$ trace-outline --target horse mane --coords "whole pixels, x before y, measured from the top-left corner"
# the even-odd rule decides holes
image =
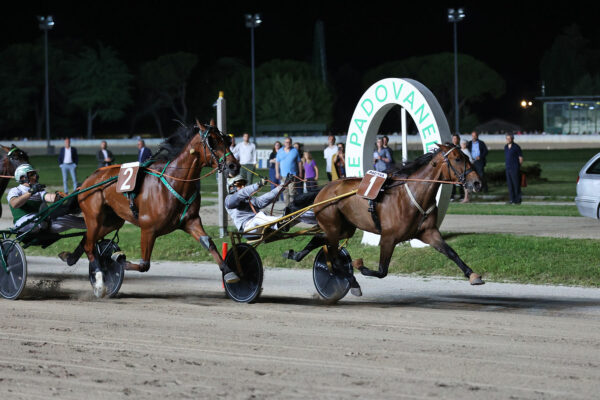
[[[177,157],[193,137],[194,135],[194,127],[180,126],[175,132],[160,143],[158,151],[152,158],[158,161],[168,161]]]
[[[386,172],[388,175],[398,177],[405,177],[409,176],[414,173],[422,167],[430,162],[433,158],[440,150],[439,148],[431,152],[425,153],[414,160],[403,165],[399,167],[390,168]]]

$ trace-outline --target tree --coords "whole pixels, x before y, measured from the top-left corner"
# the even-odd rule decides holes
[[[280,123],[323,123],[330,125],[332,121],[333,101],[333,94],[329,87],[320,80],[316,75],[310,64],[291,60],[274,60],[261,65],[256,72],[256,105],[257,121],[263,124]]]
[[[44,47],[36,43],[24,43],[11,45],[0,53],[0,126],[4,127],[11,126],[24,126],[28,129],[28,121],[33,119],[35,123],[36,138],[41,138],[44,121],[45,108],[44,95]],[[49,68],[51,99],[58,94],[57,87],[65,79],[64,52],[54,47],[49,47]],[[51,103],[57,107],[59,103]]]
[[[155,60],[146,63],[141,67],[140,76],[140,81],[142,89],[145,93],[149,105],[148,109],[153,115],[161,133],[159,110],[165,108],[169,108],[177,118],[184,123],[188,123],[187,88],[192,71],[198,63],[198,57],[194,54],[182,52],[164,55]]]
[[[451,110],[446,114],[449,120],[454,120],[454,53],[440,53],[425,56],[415,57],[400,61],[396,61],[384,64],[367,72],[364,79],[365,88],[377,81],[391,76],[411,78],[421,82],[433,92],[444,110]],[[463,110],[462,118],[468,120],[470,125],[474,124],[476,120],[473,116],[463,113],[469,108],[463,106],[470,106],[482,101],[488,97],[498,98],[505,93],[505,82],[497,72],[483,62],[465,54],[458,54],[459,85],[459,109]]]
[[[87,138],[93,138],[92,131],[93,122],[96,117],[103,121],[113,121],[121,119],[124,115],[124,108],[131,103],[130,93],[130,83],[132,78],[125,63],[119,59],[115,50],[110,47],[99,44],[98,50],[87,47],[69,63],[69,73],[71,80],[68,85],[69,104],[87,113]]]

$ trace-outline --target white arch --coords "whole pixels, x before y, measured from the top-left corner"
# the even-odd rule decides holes
[[[356,107],[351,120],[346,141],[346,176],[363,176],[367,170],[372,169],[373,161],[373,149],[382,120],[390,109],[396,105],[403,107],[411,116],[419,132],[421,139],[424,153],[436,148],[435,143],[451,142],[451,132],[444,113],[439,103],[431,91],[421,83],[411,79],[399,78],[386,78],[375,83],[365,91]],[[452,188],[448,185],[442,185],[437,195],[438,207],[438,226],[441,225],[447,209]]]

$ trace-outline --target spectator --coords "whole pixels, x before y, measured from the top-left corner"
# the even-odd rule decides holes
[[[139,139],[137,144],[138,150],[138,160],[141,164],[152,156],[150,149],[145,146],[145,144],[144,140],[140,139]]]
[[[338,143],[337,146],[338,152],[333,156],[332,165],[332,179],[334,180],[341,179],[346,177],[345,170],[345,145],[342,143]]]
[[[324,158],[326,161],[326,173],[329,181],[333,180],[332,179],[332,162],[333,158],[337,153],[337,148],[335,144],[335,136],[329,134],[328,139],[328,146],[324,150]]]
[[[486,144],[482,141],[478,139],[478,133],[474,130],[471,135],[472,136],[472,140],[468,142],[467,147],[470,152],[473,159],[474,160],[473,165],[474,168],[478,174],[482,182],[482,189],[484,193],[488,193],[487,179],[486,181],[484,170],[486,163],[486,159],[488,152]]]
[[[393,152],[391,148],[389,146],[388,148],[389,139],[385,134],[382,138],[383,142],[383,148],[388,149],[390,158],[390,162],[389,165],[390,167],[395,164],[395,162],[393,156]]]
[[[63,184],[64,192],[68,194],[68,181],[67,174],[69,173],[71,177],[74,191],[77,189],[78,183],[77,184],[76,170],[78,162],[78,155],[76,147],[71,147],[70,142],[70,138],[66,138],[64,142],[65,146],[61,148],[58,159],[58,162],[62,172]]]
[[[506,135],[506,145],[504,146],[506,175],[509,194],[510,204],[521,204],[521,182],[520,165],[522,164],[523,160],[522,150],[518,144],[514,143],[514,135],[510,133]]]
[[[461,151],[467,156],[470,163],[473,163],[473,159],[470,152],[467,147],[467,141],[463,139],[460,142]],[[463,200],[462,198],[461,203],[465,203],[469,202],[468,194],[468,190],[465,190],[463,186],[459,185],[460,190],[464,193]]]
[[[235,153],[237,153],[236,157],[242,167],[240,171],[240,175],[244,178],[248,185],[251,185],[253,180],[254,174],[251,172],[254,172],[256,164],[256,148],[255,144],[249,141],[249,135],[246,131],[243,135],[243,141],[235,147]]]
[[[455,196],[457,191],[457,187],[462,193],[464,191],[461,185],[453,185],[452,187],[452,191],[450,199],[451,202],[455,200]],[[453,145],[459,147],[461,143],[460,136],[457,134],[452,134],[452,136],[451,141]]]
[[[304,159],[302,158],[304,153],[303,146],[303,144],[299,142],[294,142],[293,146],[297,151],[299,155],[301,158],[301,168],[300,166],[298,177],[302,180],[295,183],[296,187],[296,193],[303,193],[305,188],[305,182],[301,181],[304,180],[304,166],[303,168]]]
[[[234,134],[229,134],[229,136],[231,139],[230,151],[231,151],[235,158],[239,160],[239,154],[237,149],[236,148],[235,138]]]
[[[391,157],[389,149],[383,147],[383,138],[378,138],[376,143],[377,149],[374,154],[375,161],[375,169],[378,171],[383,172],[390,168],[391,164]]]
[[[113,155],[111,151],[107,149],[107,143],[106,141],[102,141],[100,147],[100,149],[97,153],[98,167],[102,167],[111,165],[113,163],[114,159]]]
[[[289,174],[296,175],[297,177],[302,166],[299,154],[296,149],[292,147],[292,141],[290,137],[286,137],[284,141],[284,147],[279,150],[276,159],[276,178],[280,180],[284,179]],[[296,193],[294,182],[291,182],[284,191],[284,201],[287,206],[293,201]]]
[[[303,155],[304,176],[306,180],[306,186],[307,192],[318,191],[318,168],[315,161],[309,151],[305,151]]]
[[[271,189],[275,189],[276,185],[280,184],[280,180],[276,176],[276,167],[275,169],[277,153],[282,148],[281,142],[277,141],[273,145],[273,150],[269,157],[269,178],[271,182]],[[278,200],[283,201],[283,193]]]

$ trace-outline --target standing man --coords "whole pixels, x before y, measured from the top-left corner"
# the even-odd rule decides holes
[[[64,142],[64,147],[60,151],[58,159],[58,162],[62,172],[63,184],[64,192],[68,194],[68,181],[67,174],[70,174],[73,185],[74,192],[77,188],[77,184],[76,169],[78,162],[78,155],[77,151],[75,147],[71,147],[70,138],[66,138]]]
[[[300,157],[296,149],[292,147],[292,141],[290,137],[284,139],[284,147],[278,151],[276,159],[276,178],[281,181],[285,179],[289,173],[297,176],[302,166]],[[284,190],[284,200],[287,207],[294,199],[296,192],[294,183],[290,183]]]
[[[389,154],[389,167],[393,166],[395,163],[393,156],[393,152],[391,148],[389,148],[388,143],[389,143],[389,139],[386,134],[382,138],[383,148],[388,150]]]
[[[486,144],[482,141],[478,139],[478,133],[474,130],[471,135],[472,136],[472,140],[468,142],[467,148],[469,150],[474,161],[473,166],[478,174],[482,181],[482,189],[484,193],[487,193],[488,191],[487,181],[485,177],[484,170],[486,163],[486,159],[488,152]]]
[[[504,147],[506,176],[509,194],[510,204],[521,204],[521,181],[520,166],[523,161],[522,151],[519,145],[514,142],[514,135],[510,133],[506,135],[506,144]]]
[[[141,139],[139,139],[137,144],[138,150],[138,160],[141,164],[142,163],[152,156],[150,149],[145,146],[145,141]]]
[[[243,135],[243,141],[236,146],[234,154],[238,153],[236,156],[239,162],[242,167],[240,171],[240,175],[244,178],[248,185],[252,185],[253,178],[254,174],[251,172],[254,172],[256,163],[256,148],[255,144],[249,141],[249,135],[246,131]]]
[[[107,149],[107,142],[102,140],[100,148],[101,149],[97,152],[98,168],[111,165],[113,163],[114,159],[113,155],[111,151]]]
[[[332,175],[331,171],[332,167],[332,160],[334,156],[337,152],[337,148],[335,142],[335,136],[329,134],[328,139],[328,146],[324,150],[324,158],[326,161],[326,173],[329,181],[332,181]]]

